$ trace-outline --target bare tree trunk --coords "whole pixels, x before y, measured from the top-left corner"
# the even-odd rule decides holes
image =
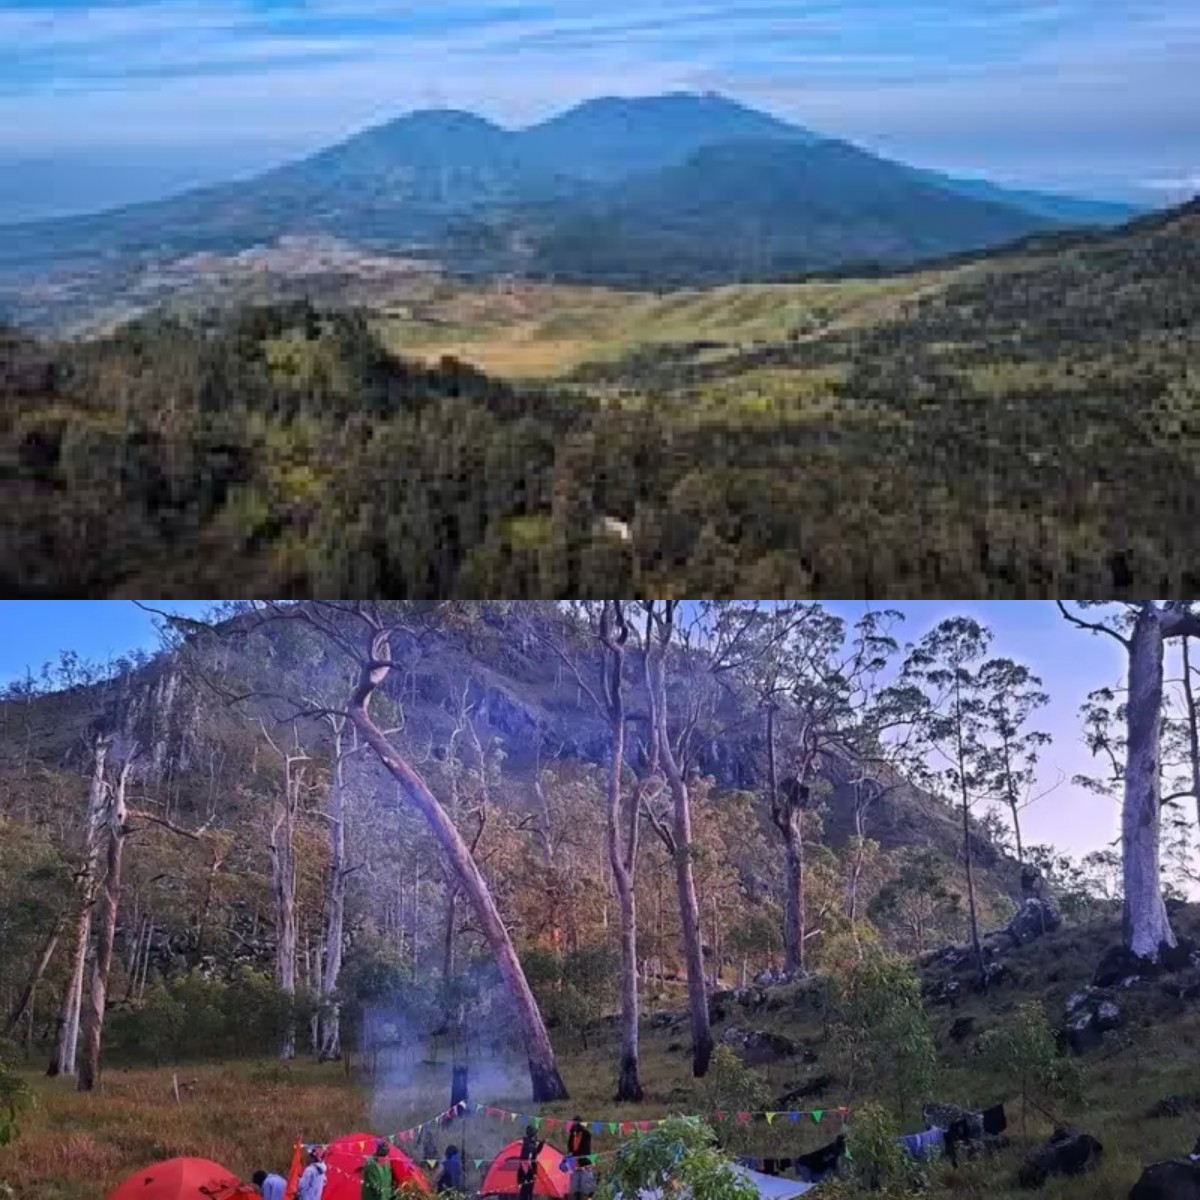
[[[299,771],[289,756],[285,762],[285,787],[282,807],[277,813],[272,829],[270,846],[276,935],[276,980],[282,992],[290,998],[294,997],[296,988],[297,932],[295,910],[295,889],[296,883],[294,831],[300,781]],[[290,1018],[282,1042],[280,1057],[286,1061],[295,1058],[295,1024]]]
[[[82,1092],[92,1091],[97,1086],[107,997],[108,983],[111,967],[120,897],[123,849],[126,835],[126,788],[132,764],[130,756],[121,765],[116,784],[111,791],[106,820],[107,832],[107,872],[100,912],[99,938],[91,983],[90,1003],[85,1012],[83,1030],[85,1052],[79,1075],[78,1090]]]
[[[55,1057],[47,1073],[75,1075],[84,976],[96,893],[100,827],[104,816],[107,788],[105,769],[112,737],[100,733],[95,737],[93,745],[93,770],[89,793],[82,862],[76,881],[78,904],[75,916],[71,949],[71,971],[66,984],[59,1023]]]
[[[647,646],[646,669],[652,712],[663,766],[672,799],[675,871],[686,963],[692,1040],[693,1075],[700,1078],[707,1073],[713,1048],[700,930],[700,915],[692,865],[692,838],[690,796],[669,737],[666,709],[666,692],[663,660],[669,636],[669,614],[667,634],[657,653]]]
[[[609,756],[606,804],[609,860],[620,910],[620,944],[621,1051],[616,1101],[640,1102],[643,1097],[640,1075],[638,963],[635,875],[640,821],[640,796],[636,791],[627,806],[622,788],[625,753],[625,720],[623,678],[623,649],[628,631],[617,609],[617,632],[612,631],[607,604],[601,626],[606,655],[605,670],[605,690],[610,728],[611,746]]]
[[[1160,797],[1160,745],[1163,696],[1163,632],[1156,606],[1150,603],[1138,616],[1128,644],[1127,754],[1122,825],[1124,897],[1124,933],[1126,945],[1139,957],[1156,960],[1162,947],[1173,948],[1176,944],[1162,896],[1159,859]]]
[[[786,809],[785,826],[786,867],[785,922],[785,969],[791,973],[805,968],[806,917],[804,893],[804,875],[803,810],[796,804],[789,802]]]
[[[346,882],[346,846],[344,768],[341,718],[337,718],[335,729],[334,761],[328,801],[329,871],[329,893],[324,962],[319,996],[320,1000],[321,1025],[319,1055],[320,1061],[333,1061],[341,1057],[340,1034],[340,1008],[336,996],[342,963]]]
[[[449,985],[454,975],[455,969],[455,935],[456,931],[458,888],[451,882],[448,891],[445,930],[444,935],[442,977],[444,985]]]
[[[402,787],[409,800],[426,819],[473,909],[482,934],[486,939],[515,1004],[525,1037],[534,1102],[548,1102],[568,1097],[545,1025],[511,940],[488,887],[461,834],[419,774],[372,721],[368,707],[372,695],[391,671],[391,643],[386,630],[376,629],[372,638],[370,657],[362,669],[360,681],[349,701],[349,716],[360,735]]]
[[[55,921],[48,934],[38,959],[21,993],[11,1009],[5,1025],[4,1033],[7,1037],[12,1034],[27,1010],[31,1007],[34,996],[52,958],[62,932],[62,916],[60,915]]]
[[[1190,638],[1184,635],[1182,642],[1183,679],[1187,718],[1187,729],[1193,793],[1197,809],[1197,819],[1200,824],[1200,727],[1193,683],[1192,679],[1189,648]]]

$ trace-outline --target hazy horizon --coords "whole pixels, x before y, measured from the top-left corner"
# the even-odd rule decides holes
[[[0,219],[102,207],[232,178],[314,151],[356,131],[422,107],[460,107],[509,125],[525,125],[598,95],[650,95],[673,91],[716,91],[799,124],[905,162],[1011,185],[1151,204],[1177,203],[1200,188],[1200,16],[1181,0],[1116,1],[1100,11],[1080,0],[940,0],[814,0],[784,4],[761,0],[722,5],[690,0],[667,14],[643,0],[584,5],[577,0],[442,0],[397,12],[375,0],[310,0],[300,6],[257,0],[15,0],[0,13],[0,164],[25,176],[0,187]]]

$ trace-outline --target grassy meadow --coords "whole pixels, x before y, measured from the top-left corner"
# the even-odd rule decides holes
[[[785,284],[752,284],[683,290],[660,295],[604,288],[545,284],[522,281],[472,286],[448,283],[409,303],[382,311],[377,326],[387,346],[396,353],[433,360],[449,354],[492,374],[510,378],[550,378],[562,375],[587,362],[615,361],[639,347],[704,342],[735,349],[746,345],[816,337],[888,318],[909,302],[942,286],[954,272],[929,272],[895,278]]]
[[[182,1154],[208,1156],[247,1176],[259,1167],[285,1171],[296,1138],[322,1140],[350,1131],[396,1132],[436,1113],[449,1102],[450,1064],[443,1049],[434,1062],[414,1055],[379,1061],[373,1082],[365,1063],[316,1065],[306,1061],[195,1065],[105,1072],[103,1095],[80,1096],[67,1081],[27,1075],[39,1098],[17,1141],[0,1155],[0,1175],[19,1200],[98,1200],[129,1171],[156,1159]],[[1096,1135],[1106,1150],[1100,1171],[1082,1179],[1053,1181],[1039,1194],[1049,1200],[1124,1200],[1145,1163],[1186,1153],[1196,1141],[1198,1117],[1151,1117],[1151,1108],[1165,1096],[1198,1094],[1195,1065],[1200,1054],[1200,1005],[1168,997],[1153,981],[1120,995],[1126,1023],[1080,1060],[1079,1091],[1022,1115],[1016,1082],[992,1075],[974,1052],[979,1036],[1032,998],[1043,1001],[1051,1021],[1058,1021],[1066,996],[1084,984],[1114,931],[1109,925],[1067,928],[1009,956],[1013,980],[985,995],[967,995],[956,1009],[934,1008],[930,1014],[942,1064],[936,1097],[912,1097],[903,1123],[906,1131],[919,1129],[921,1102],[931,1098],[978,1107],[1007,1101],[1012,1145],[1008,1150],[957,1169],[940,1163],[933,1167],[929,1195],[1014,1200],[1022,1194],[1014,1180],[1023,1151],[1047,1138],[1055,1117]],[[643,1037],[643,1105],[615,1105],[611,1100],[616,1050],[611,1026],[605,1026],[584,1050],[576,1043],[560,1047],[571,1100],[541,1109],[545,1115],[623,1120],[733,1107],[717,1094],[718,1080],[690,1078],[686,1025],[670,1028],[646,1028]],[[764,1107],[783,1107],[776,1098],[830,1074],[826,1085],[790,1107],[833,1108],[848,1102],[823,1019],[800,990],[778,989],[763,1009],[747,1014],[735,1006],[715,1030],[718,1037],[733,1024],[783,1033],[799,1044],[796,1056],[758,1070]],[[821,1124],[717,1125],[728,1151],[761,1156],[804,1153],[826,1143],[841,1126],[828,1116]],[[472,1100],[516,1111],[528,1110],[527,1082],[518,1060],[472,1064]],[[478,1115],[437,1134],[436,1151],[455,1140],[470,1160],[489,1157],[520,1132],[514,1123]],[[1180,932],[1200,933],[1196,910],[1177,917]],[[949,1031],[966,1017],[970,1031],[956,1042]],[[595,1142],[599,1154],[612,1149],[617,1141],[606,1134]],[[177,1104],[172,1080],[176,1074],[181,1088]]]

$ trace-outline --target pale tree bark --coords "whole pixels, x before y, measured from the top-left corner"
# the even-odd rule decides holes
[[[956,677],[954,688],[955,694],[955,742],[962,823],[964,857],[968,899],[969,926],[974,956],[981,980],[984,980],[985,966],[979,930],[973,864],[973,855],[970,822],[971,798],[968,783],[968,766],[963,724],[963,704],[960,685]]]
[[[134,754],[129,754],[121,764],[115,785],[109,789],[109,800],[104,822],[107,842],[106,876],[99,912],[99,937],[93,969],[89,1002],[85,1010],[83,1022],[84,1055],[79,1074],[78,1090],[82,1092],[92,1091],[99,1083],[101,1051],[108,990],[120,898],[122,861],[127,819],[126,790]]]
[[[297,930],[295,907],[296,881],[295,828],[307,757],[298,748],[292,752],[283,752],[271,739],[263,725],[262,729],[265,738],[282,758],[284,767],[284,788],[273,819],[269,844],[276,941],[275,963],[277,985],[287,997],[294,998],[296,989]],[[295,1024],[290,1018],[282,1040],[280,1056],[285,1062],[295,1057]]]
[[[625,1102],[641,1102],[639,1027],[640,1011],[635,875],[638,852],[641,799],[639,782],[630,798],[621,786],[625,765],[624,649],[630,634],[619,602],[605,602],[599,635],[605,652],[604,673],[604,693],[610,729],[610,746],[606,796],[607,836],[609,858],[620,911],[620,946],[621,1051],[616,1099]],[[656,769],[657,736],[652,734],[651,770]]]
[[[1122,820],[1122,858],[1124,897],[1123,927],[1125,946],[1140,958],[1157,961],[1163,949],[1177,946],[1163,900],[1160,857],[1161,777],[1161,739],[1164,692],[1164,641],[1173,637],[1188,638],[1200,636],[1200,615],[1192,608],[1193,602],[1138,602],[1132,628],[1127,636],[1106,624],[1086,621],[1070,612],[1062,601],[1056,603],[1065,618],[1078,627],[1111,636],[1123,645],[1128,656],[1126,755]]]
[[[700,927],[700,915],[692,865],[692,836],[690,794],[668,732],[664,659],[671,642],[676,602],[666,600],[656,614],[651,601],[649,611],[657,625],[654,643],[646,646],[646,673],[652,720],[656,733],[661,761],[672,801],[672,832],[674,844],[674,864],[686,963],[692,1043],[693,1075],[699,1078],[707,1073],[713,1048]]]
[[[349,700],[348,715],[359,734],[402,788],[409,800],[427,821],[474,912],[477,923],[494,956],[501,975],[513,999],[525,1038],[534,1101],[547,1102],[568,1097],[558,1070],[552,1044],[512,942],[486,882],[459,831],[418,772],[371,718],[369,708],[372,697],[391,672],[391,628],[368,614],[360,614],[372,629],[367,659],[360,658],[362,675]]]
[[[1163,900],[1160,871],[1160,749],[1163,696],[1163,626],[1155,604],[1147,604],[1137,616],[1128,644],[1127,750],[1122,824],[1124,901],[1124,934],[1127,947],[1140,957],[1156,960],[1162,947],[1173,948],[1176,943]]]
[[[1192,788],[1197,811],[1197,820],[1200,825],[1200,727],[1190,659],[1190,638],[1184,635],[1182,643],[1183,681],[1186,713]]]
[[[104,817],[108,785],[105,776],[107,759],[112,740],[110,734],[98,733],[93,740],[93,759],[81,865],[75,879],[77,900],[70,937],[71,967],[65,987],[60,1013],[55,1053],[47,1074],[75,1075],[84,978],[96,893],[101,825]]]
[[[325,955],[320,985],[319,1059],[324,1062],[340,1059],[340,1008],[336,996],[342,963],[347,869],[346,862],[346,834],[344,752],[344,718],[337,716],[331,718],[334,735],[334,754],[326,812],[330,853],[328,905],[325,944]]]

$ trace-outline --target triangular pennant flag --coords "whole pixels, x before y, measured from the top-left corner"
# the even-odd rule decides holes
[[[728,1114],[724,1111],[717,1111],[715,1114],[716,1120],[722,1122],[726,1120]]]
[[[792,1111],[788,1113],[790,1120],[794,1123],[798,1122],[801,1115],[800,1111]]]
[[[650,1131],[653,1127],[653,1122],[644,1120],[639,1122],[638,1121],[638,1126],[641,1131],[646,1132]]]
[[[824,1110],[815,1110],[811,1113],[814,1123],[819,1124],[824,1114]]]
[[[553,1130],[557,1128],[559,1123],[558,1119],[553,1117],[548,1117],[544,1119],[547,1130]]]
[[[610,1133],[615,1134],[619,1131],[619,1127],[618,1123],[614,1122],[608,1122],[608,1129]]]
[[[748,1123],[750,1119],[750,1114],[746,1112],[737,1112],[737,1118],[740,1123]]]
[[[474,1165],[477,1170],[481,1170],[486,1160],[482,1159],[474,1159]]]
[[[767,1112],[765,1115],[768,1125],[771,1125],[778,1114],[775,1112]]]
[[[428,1159],[424,1161],[431,1170],[437,1167],[437,1159]]]
[[[532,1123],[536,1129],[540,1129],[544,1119],[539,1116],[532,1117]]]
[[[853,1155],[850,1149],[848,1147],[844,1152],[845,1158],[850,1161],[853,1161]]]
[[[508,1116],[511,1121],[515,1122],[519,1120],[519,1115],[515,1113],[509,1113]]]
[[[633,1122],[626,1121],[621,1124],[621,1132],[623,1135],[631,1133],[635,1127]]]

